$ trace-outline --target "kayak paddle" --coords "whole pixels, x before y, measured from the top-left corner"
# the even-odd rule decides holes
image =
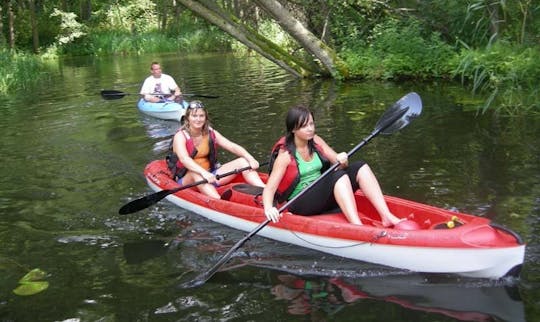
[[[124,96],[131,95],[141,95],[139,94],[128,93],[116,90],[101,90],[101,96],[106,100],[114,100],[123,98]],[[194,94],[187,93],[183,93],[182,96],[191,97],[212,98],[219,98],[219,96],[212,95]],[[162,95],[164,94],[160,94],[158,95]]]
[[[202,184],[209,182],[205,179],[196,182],[178,187],[173,189],[163,190],[143,197],[132,201],[126,204],[119,209],[119,214],[124,215],[130,214],[141,210],[149,207],[155,204],[169,195],[185,189],[193,187]],[[216,177],[217,180],[224,177],[231,175],[240,173],[247,170],[251,170],[250,166],[242,168],[237,169],[221,174],[217,174]],[[268,162],[259,165],[262,166],[266,165]]]
[[[420,96],[416,92],[412,92],[404,96],[390,107],[385,112],[378,121],[374,129],[370,135],[363,139],[360,143],[347,153],[349,157],[355,153],[366,144],[374,137],[381,133],[384,134],[391,134],[406,126],[415,118],[419,116],[422,110],[422,104]],[[191,281],[180,285],[181,288],[197,287],[203,284],[215,274],[219,270],[221,266],[227,262],[235,251],[272,221],[270,219],[266,219],[242,239],[235,244],[216,264],[207,271],[201,274]],[[314,181],[298,194],[283,205],[277,210],[281,213],[300,197],[312,188],[326,176],[333,171],[339,166],[339,162],[333,165]]]

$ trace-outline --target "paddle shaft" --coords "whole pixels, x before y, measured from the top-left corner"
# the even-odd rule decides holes
[[[268,219],[261,223],[254,229],[238,242],[224,255],[221,258],[215,265],[206,272],[193,280],[188,286],[198,286],[203,284],[217,272],[221,266],[227,262],[233,253],[237,250],[246,242],[272,221]],[[382,124],[378,125],[374,131],[346,154],[350,157],[366,144],[374,137],[405,115],[408,110],[408,107],[399,112],[392,118]],[[339,162],[334,164],[320,176],[298,194],[283,205],[277,210],[281,213],[286,209],[294,202],[312,188],[325,177],[336,169],[340,164]]]
[[[138,93],[128,93],[120,91],[114,90],[102,90],[100,95],[104,98],[109,100],[120,99],[128,95],[141,95]],[[211,98],[219,98],[219,96],[213,95],[196,94],[190,93],[183,93],[182,96],[192,97]],[[165,97],[170,96],[173,94],[152,93],[149,95],[160,95]]]
[[[124,215],[139,211],[148,207],[158,202],[166,197],[179,191],[193,187],[202,184],[209,182],[205,179],[190,184],[184,185],[174,189],[162,190],[156,193],[134,200],[123,206],[119,210],[119,214]],[[221,174],[216,175],[216,179],[218,180],[224,177],[240,173],[247,170],[251,170],[250,166],[238,169],[237,169]],[[261,166],[265,165],[268,163],[266,162],[260,165]]]

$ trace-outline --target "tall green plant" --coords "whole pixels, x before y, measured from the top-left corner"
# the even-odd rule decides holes
[[[39,81],[44,75],[44,68],[39,57],[29,54],[19,53],[6,50],[0,50],[0,94],[4,95],[16,90],[27,89],[31,86]]]
[[[489,44],[501,39],[518,44],[524,44],[530,32],[534,32],[534,15],[538,16],[540,6],[534,5],[532,0],[516,0],[512,1],[500,0],[493,0],[489,1],[483,0],[472,0],[467,7],[465,22],[471,21],[475,27],[475,35],[482,39],[484,44]]]
[[[527,108],[538,106],[537,85],[540,80],[540,47],[521,47],[517,48],[507,42],[500,41],[492,46],[480,49],[473,49],[465,47],[456,58],[454,73],[465,84],[471,84],[474,93],[484,92],[491,93],[489,98],[481,109],[485,110],[496,101],[501,106],[508,108],[522,107]],[[537,93],[530,97],[521,95],[522,92]]]

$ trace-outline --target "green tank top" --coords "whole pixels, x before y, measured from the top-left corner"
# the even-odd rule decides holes
[[[321,175],[322,162],[317,153],[314,153],[312,160],[307,162],[303,160],[299,153],[295,151],[295,158],[297,162],[300,176],[300,180],[296,187],[288,198],[289,200],[296,196],[297,194],[314,181]]]

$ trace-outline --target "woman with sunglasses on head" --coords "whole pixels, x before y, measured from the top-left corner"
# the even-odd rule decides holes
[[[232,175],[216,179],[216,175],[250,166],[252,170],[247,170],[242,173],[246,182],[252,185],[264,187],[264,184],[255,170],[259,167],[258,161],[244,148],[228,139],[210,126],[208,112],[200,101],[191,101],[184,116],[184,123],[173,139],[172,148],[177,157],[174,171],[176,179],[180,184],[184,185],[207,179],[208,183],[196,186],[201,192],[215,199],[221,199],[215,187],[227,183],[234,179],[236,175]],[[219,167],[217,160],[217,147],[223,148],[240,157]]]
[[[339,162],[340,167],[326,176],[308,191],[302,195],[289,206],[288,210],[293,213],[301,215],[315,215],[330,211],[339,206],[349,222],[353,224],[362,225],[354,198],[354,190],[361,189],[380,214],[383,226],[388,227],[402,221],[391,213],[385,201],[376,177],[366,163],[359,161],[349,164],[347,152],[336,153],[322,138],[315,134],[315,125],[312,112],[305,106],[296,106],[289,110],[286,119],[286,135],[279,140],[275,145],[272,152],[270,167],[271,172],[263,192],[263,202],[266,217],[274,222],[278,222],[282,215],[274,205],[274,198],[279,202],[290,200],[299,194],[333,164]]]

